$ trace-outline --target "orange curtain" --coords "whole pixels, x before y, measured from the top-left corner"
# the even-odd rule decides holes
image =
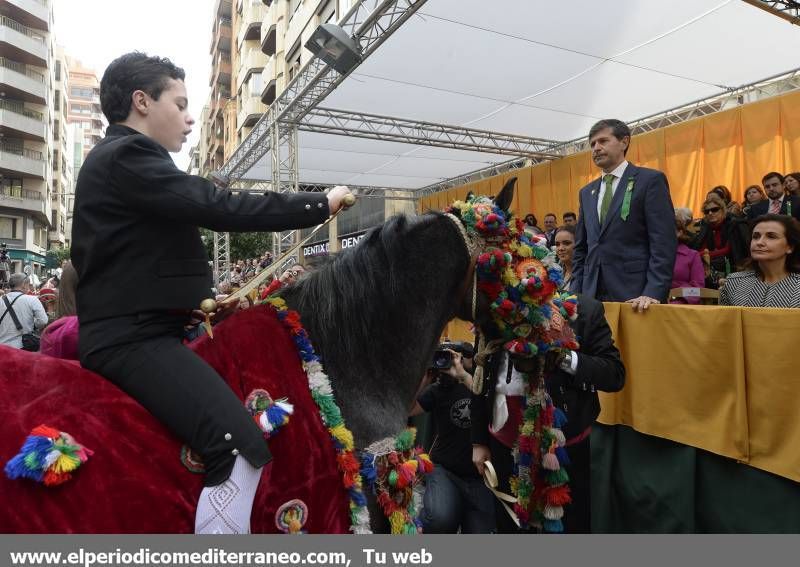
[[[770,171],[785,173],[800,170],[800,91],[752,103],[650,132],[634,136],[627,157],[631,163],[663,171],[667,176],[674,205],[691,207],[698,217],[702,203],[707,192],[716,185],[727,185],[736,200],[741,200],[746,186],[760,183],[764,174]],[[591,161],[589,152],[584,152],[480,181],[472,185],[474,192],[484,195],[496,194],[509,176],[530,177],[526,184],[520,181],[514,203],[517,213],[523,216],[531,211],[541,220],[548,211],[560,215],[569,210],[578,212],[578,190],[598,175],[598,171]]]
[[[800,171],[800,92],[794,92],[786,95],[780,98],[779,102],[780,112],[780,125],[783,143],[784,163],[785,173],[796,172]]]
[[[742,142],[744,153],[744,180],[747,185],[754,184],[760,184],[764,174],[771,171],[783,172],[783,147],[780,128],[780,105],[778,99],[770,99],[765,101],[753,103],[741,107],[742,135]]]
[[[697,211],[708,189],[703,186],[703,125],[701,121],[690,121],[685,123],[673,126],[665,130],[664,137],[665,155],[666,155],[664,172],[667,176],[674,206],[687,206]]]

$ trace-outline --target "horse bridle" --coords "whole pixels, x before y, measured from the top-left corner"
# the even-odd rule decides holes
[[[445,216],[454,223],[458,230],[466,249],[469,259],[469,266],[464,279],[457,295],[458,300],[456,305],[461,305],[465,297],[470,284],[472,284],[471,312],[473,323],[476,319],[477,301],[477,280],[476,267],[478,256],[485,246],[483,239],[478,236],[472,236],[468,234],[465,227],[459,218],[450,213],[445,213]]]

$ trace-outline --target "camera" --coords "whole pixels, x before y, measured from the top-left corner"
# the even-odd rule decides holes
[[[461,341],[445,341],[439,345],[434,353],[432,361],[429,368],[433,370],[446,370],[451,368],[453,363],[453,358],[451,350],[459,353],[466,358],[472,358],[473,354],[473,346],[469,343]]]

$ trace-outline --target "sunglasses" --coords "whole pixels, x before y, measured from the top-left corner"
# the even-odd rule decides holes
[[[722,209],[719,207],[712,207],[714,208],[709,208],[703,211],[704,214],[706,215],[718,212]]]

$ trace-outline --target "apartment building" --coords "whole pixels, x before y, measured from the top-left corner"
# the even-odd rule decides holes
[[[76,124],[83,133],[84,152],[83,157],[104,137],[106,121],[102,112],[100,102],[100,85],[95,70],[86,67],[78,60],[68,56],[69,67],[68,120],[69,124]]]
[[[52,162],[54,152],[53,143],[56,135],[53,90],[55,84],[54,51],[52,32],[53,17],[51,0],[0,0],[0,242],[7,243],[14,273],[28,264],[40,277],[44,275],[47,248],[50,235],[52,202],[55,198]],[[57,243],[63,243],[58,225],[52,236]],[[56,212],[56,220],[60,220],[60,213]]]
[[[200,117],[199,168],[201,175],[219,169],[224,163],[226,157],[224,151],[224,134],[226,126],[225,108],[231,99],[232,63],[232,0],[216,0],[214,10],[210,51],[212,62],[209,98]]]
[[[68,99],[69,71],[67,58],[61,46],[56,46],[53,68],[52,83],[52,132],[51,136],[52,144],[52,168],[51,221],[48,237],[50,249],[67,247],[70,233],[67,229],[68,201],[73,190],[73,167],[70,150],[68,132]]]
[[[261,29],[269,7],[261,0],[237,0],[233,16],[234,43],[232,49],[233,54],[232,61],[235,70],[232,85],[236,95],[237,111],[236,145],[240,144],[248,135],[257,121],[267,109],[261,99],[262,85],[262,73],[268,61],[268,57],[261,49]]]

